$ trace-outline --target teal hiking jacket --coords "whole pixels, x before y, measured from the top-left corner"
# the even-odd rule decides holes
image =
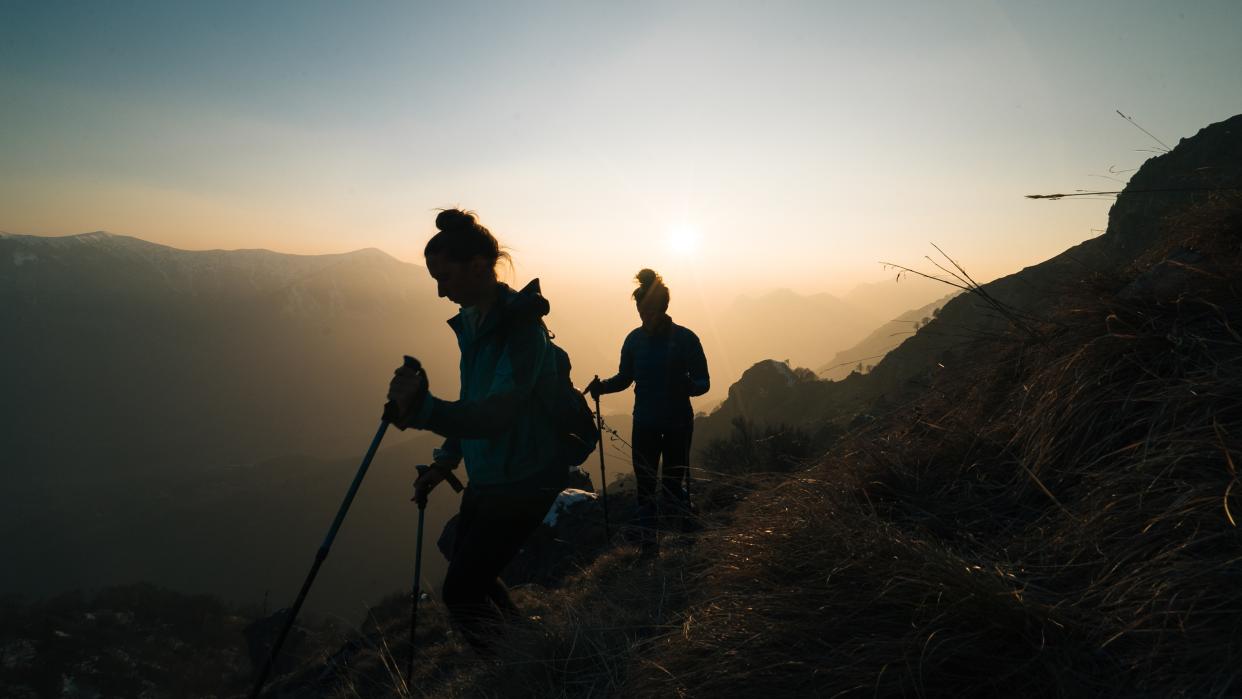
[[[554,421],[548,406],[555,387],[556,363],[542,318],[549,312],[549,302],[541,295],[538,278],[518,292],[501,283],[496,302],[480,322],[474,316],[474,309],[464,309],[447,322],[456,334],[461,354],[459,400],[451,401],[428,395],[421,408],[404,426],[431,430],[448,438],[435,454],[437,460],[453,463],[463,459],[471,487],[560,487],[568,468],[558,462],[558,443]]]

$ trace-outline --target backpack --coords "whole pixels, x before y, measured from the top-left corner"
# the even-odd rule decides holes
[[[538,400],[551,416],[557,432],[559,461],[561,466],[574,468],[584,463],[591,455],[599,442],[599,433],[594,413],[590,408],[584,395],[574,387],[570,374],[571,364],[568,353],[553,341],[555,336],[541,319],[532,322],[538,322],[547,338],[548,348],[554,355],[555,375],[551,386],[535,392]],[[502,323],[506,333],[513,323],[522,321],[507,317]]]
[[[574,387],[570,375],[571,364],[567,352],[553,342],[552,335],[548,332],[548,348],[554,353],[556,372],[554,388],[543,402],[551,414],[558,431],[559,447],[564,465],[576,468],[587,460],[598,444],[599,434],[595,417],[586,400],[585,396]]]

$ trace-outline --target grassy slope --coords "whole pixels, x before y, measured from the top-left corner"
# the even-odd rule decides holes
[[[1242,487],[1237,487],[1237,455],[1242,452],[1242,293],[1235,281],[1242,266],[1242,195],[1230,190],[1183,198],[1187,205],[1147,226],[1132,254],[1061,289],[1029,332],[981,335],[909,391],[888,395],[875,420],[846,433],[822,458],[806,459],[804,434],[779,430],[751,433],[707,452],[710,486],[699,491],[700,531],[668,538],[659,558],[642,561],[631,547],[616,547],[556,590],[525,590],[520,603],[537,619],[510,633],[497,659],[481,661],[459,647],[433,604],[419,640],[421,659],[410,689],[382,670],[381,638],[396,658],[404,658],[402,602],[395,597],[374,634],[330,678],[303,673],[299,693],[327,696],[996,696],[1232,696],[1242,693],[1241,556]],[[1122,198],[1113,213],[1130,215],[1141,198]]]
[[[845,439],[818,464],[784,478],[742,477],[741,485],[754,490],[736,509],[713,512],[692,549],[669,548],[657,562],[643,563],[621,549],[539,604],[551,608],[537,632],[516,640],[501,664],[454,685],[459,696],[795,696],[844,694],[990,696],[1000,693],[1115,696],[1230,695],[1241,691],[1242,633],[1238,625],[1242,537],[1231,520],[1242,514],[1233,458],[1242,445],[1242,301],[1231,281],[1238,269],[1239,201],[1233,201],[1229,221],[1210,210],[1181,230],[1177,243],[1211,253],[1185,280],[1186,295],[1174,302],[1114,295],[1159,254],[1112,279],[1096,279],[1058,306],[1041,342],[1002,338],[978,347],[979,362],[945,370],[930,389]]]

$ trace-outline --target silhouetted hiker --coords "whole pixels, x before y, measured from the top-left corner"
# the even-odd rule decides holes
[[[622,346],[618,373],[611,378],[593,381],[588,387],[593,397],[625,390],[633,383],[635,387],[632,440],[633,462],[639,501],[639,523],[645,548],[654,543],[652,528],[655,515],[657,468],[663,458],[662,496],[666,502],[683,511],[690,506],[681,485],[689,459],[693,427],[693,412],[689,398],[707,393],[710,386],[707,364],[699,338],[689,329],[674,323],[667,312],[671,295],[660,276],[650,269],[643,269],[635,276],[640,286],[632,293],[642,324],[629,333]]]
[[[520,615],[499,575],[543,518],[563,486],[568,472],[558,451],[553,417],[539,402],[555,378],[555,360],[542,318],[549,312],[549,303],[541,296],[537,279],[518,292],[497,280],[496,267],[501,258],[508,259],[495,238],[469,211],[445,210],[436,217],[437,232],[426,245],[424,253],[428,271],[438,284],[438,294],[462,306],[460,312],[448,321],[457,337],[461,353],[460,399],[452,402],[430,395],[426,373],[403,366],[396,371],[387,396],[399,406],[395,426],[432,430],[448,438],[434,453],[434,464],[415,482],[415,499],[421,502],[463,459],[470,482],[462,497],[458,527],[442,595],[452,617],[471,645],[485,651],[501,623]]]

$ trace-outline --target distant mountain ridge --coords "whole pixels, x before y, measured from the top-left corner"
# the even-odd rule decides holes
[[[130,237],[98,231],[89,233],[59,237],[0,234],[0,244],[13,247],[12,263],[15,268],[27,268],[11,276],[19,297],[37,301],[38,282],[31,273],[38,264],[60,266],[66,271],[83,272],[102,264],[131,265],[127,272],[139,275],[149,273],[157,275],[165,283],[132,290],[148,293],[161,289],[172,293],[193,296],[250,297],[258,293],[286,292],[301,300],[312,276],[331,272],[331,268],[343,265],[370,266],[399,296],[407,283],[390,277],[391,273],[405,274],[418,270],[416,266],[403,263],[373,247],[344,253],[316,255],[297,255],[258,249],[189,251]],[[346,310],[340,304],[345,296],[326,297],[327,302],[305,311],[330,312]],[[100,280],[110,286],[116,287],[116,280]],[[368,284],[371,291],[377,290],[376,285]]]
[[[288,255],[265,250],[185,251],[125,236],[99,232],[54,238],[8,234],[0,236],[0,401],[0,484],[8,503],[0,512],[0,536],[11,543],[9,565],[0,566],[0,593],[50,594],[77,587],[142,580],[254,602],[268,589],[282,598],[308,561],[378,424],[387,382],[404,353],[417,354],[429,368],[439,391],[454,392],[458,352],[444,319],[451,314],[423,269],[370,249],[332,255]],[[370,476],[346,532],[343,558],[364,561],[374,571],[366,581],[350,582],[348,568],[333,570],[316,606],[356,614],[361,589],[387,589],[409,573],[402,553],[410,532],[392,527],[412,511],[405,496],[415,460],[428,458],[434,435],[391,432],[384,453]]]
[[[57,238],[6,234],[0,241],[0,320],[13,338],[0,352],[0,380],[8,390],[0,427],[0,451],[32,466],[95,459],[115,446],[112,461],[138,462],[192,449],[207,460],[261,458],[301,450],[324,454],[341,453],[352,440],[335,437],[342,425],[358,424],[360,415],[378,415],[383,386],[403,353],[419,353],[444,386],[455,377],[456,360],[450,332],[419,336],[418,331],[441,326],[445,313],[424,270],[372,249],[334,255],[300,256],[261,250],[185,251],[124,236],[98,232]]]

